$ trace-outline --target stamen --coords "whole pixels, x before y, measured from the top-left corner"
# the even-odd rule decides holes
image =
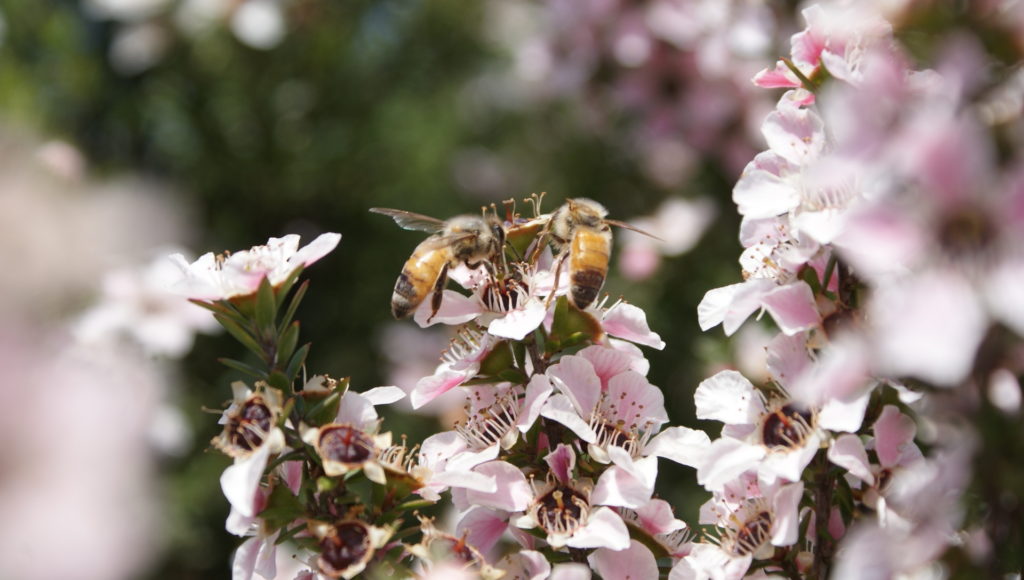
[[[519,408],[518,397],[512,393],[506,393],[498,398],[494,403],[470,415],[466,422],[455,426],[455,430],[464,438],[471,447],[478,449],[483,449],[502,441],[509,432],[514,429],[518,419]]]

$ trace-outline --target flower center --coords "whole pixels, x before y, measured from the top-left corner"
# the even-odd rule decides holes
[[[320,436],[319,445],[321,456],[328,461],[334,461],[345,464],[354,465],[362,464],[370,458],[374,449],[373,441],[364,432],[349,425],[335,425],[324,428]]]
[[[589,512],[589,502],[583,494],[566,485],[558,485],[540,497],[535,506],[536,519],[541,527],[550,534],[570,535],[576,531],[582,524]]]
[[[245,402],[240,412],[228,420],[228,439],[233,445],[248,452],[261,446],[271,429],[273,415],[269,408],[260,397],[253,397]]]
[[[508,312],[519,308],[528,296],[528,291],[521,281],[510,278],[500,281],[490,281],[484,286],[481,297],[485,307],[492,312]]]
[[[992,245],[996,237],[996,232],[990,218],[982,209],[975,207],[965,207],[946,216],[939,225],[937,233],[939,243],[948,255],[955,259],[969,258],[980,254]]]
[[[737,556],[743,556],[754,553],[769,539],[772,525],[772,514],[765,509],[757,512],[754,516],[743,523],[735,532],[730,545],[732,553]]]
[[[370,539],[366,525],[356,521],[350,521],[336,524],[332,532],[320,542],[321,555],[319,560],[321,567],[327,573],[340,575],[343,571],[360,562],[370,554]]]
[[[762,427],[762,443],[769,448],[792,448],[800,446],[812,432],[811,422],[813,418],[812,412],[800,408],[793,404],[788,404],[764,416]]]

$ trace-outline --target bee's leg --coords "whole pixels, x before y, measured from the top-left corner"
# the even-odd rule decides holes
[[[551,291],[545,301],[545,310],[549,307],[551,302],[556,294],[559,283],[560,273],[562,266],[569,254],[569,252],[565,251],[560,253],[556,259],[555,266],[553,283]]]
[[[436,279],[431,299],[431,305],[432,309],[430,317],[428,317],[426,321],[429,325],[430,322],[438,312],[442,302],[443,296],[443,291],[447,282],[447,272],[449,267],[449,263],[445,263]]]

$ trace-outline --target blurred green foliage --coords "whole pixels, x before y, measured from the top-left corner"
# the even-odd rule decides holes
[[[692,392],[712,361],[726,359],[720,329],[703,336],[697,327],[695,307],[707,289],[738,281],[738,218],[729,199],[731,185],[713,164],[700,169],[697,179],[679,191],[665,191],[646,180],[636,166],[636,153],[613,133],[596,135],[575,124],[572,103],[553,103],[531,108],[467,110],[466,83],[507,60],[482,37],[487,12],[482,2],[372,0],[298,0],[288,5],[288,33],[279,46],[267,52],[246,47],[223,28],[189,38],[174,38],[161,59],[148,70],[126,75],[113,68],[108,57],[119,23],[89,18],[79,2],[14,0],[1,8],[6,25],[0,51],[0,112],[6,120],[69,140],[83,150],[95,170],[103,173],[142,172],[175,184],[202,219],[194,251],[241,249],[285,233],[300,233],[306,241],[325,230],[344,234],[340,248],[306,272],[313,284],[299,313],[304,339],[313,341],[310,371],[352,377],[355,388],[364,389],[383,383],[385,359],[379,351],[379,328],[389,320],[389,293],[404,260],[421,238],[366,210],[372,206],[395,207],[442,217],[476,211],[481,204],[547,190],[549,210],[571,195],[598,199],[619,219],[651,213],[666,195],[711,195],[720,217],[695,252],[666,262],[655,278],[633,286],[612,273],[605,290],[613,296],[623,295],[647,310],[651,325],[669,345],[663,352],[650,352],[652,382],[664,389],[673,423],[694,426]],[[201,338],[185,364],[180,401],[198,435],[192,455],[163,463],[167,547],[152,578],[221,578],[227,574],[230,551],[240,542],[223,530],[227,506],[217,480],[229,460],[205,447],[217,430],[216,416],[200,410],[221,407],[236,376],[214,361],[218,356],[245,357],[227,336]],[[483,198],[462,190],[453,176],[454,163],[467,151],[486,151],[500,158],[514,178]],[[682,484],[685,468],[663,461],[660,493],[674,502],[681,517],[694,521],[702,494]],[[389,414],[384,426],[417,442],[437,429],[432,420]]]

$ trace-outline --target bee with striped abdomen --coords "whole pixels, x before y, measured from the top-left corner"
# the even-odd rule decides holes
[[[428,321],[439,311],[449,269],[463,263],[474,269],[482,263],[490,264],[504,249],[504,230],[501,220],[495,215],[464,215],[444,220],[397,209],[371,208],[371,212],[390,216],[401,228],[427,232],[432,234],[418,245],[406,262],[396,282],[391,301],[392,313],[395,318],[403,318],[415,310],[432,293],[432,313]]]

